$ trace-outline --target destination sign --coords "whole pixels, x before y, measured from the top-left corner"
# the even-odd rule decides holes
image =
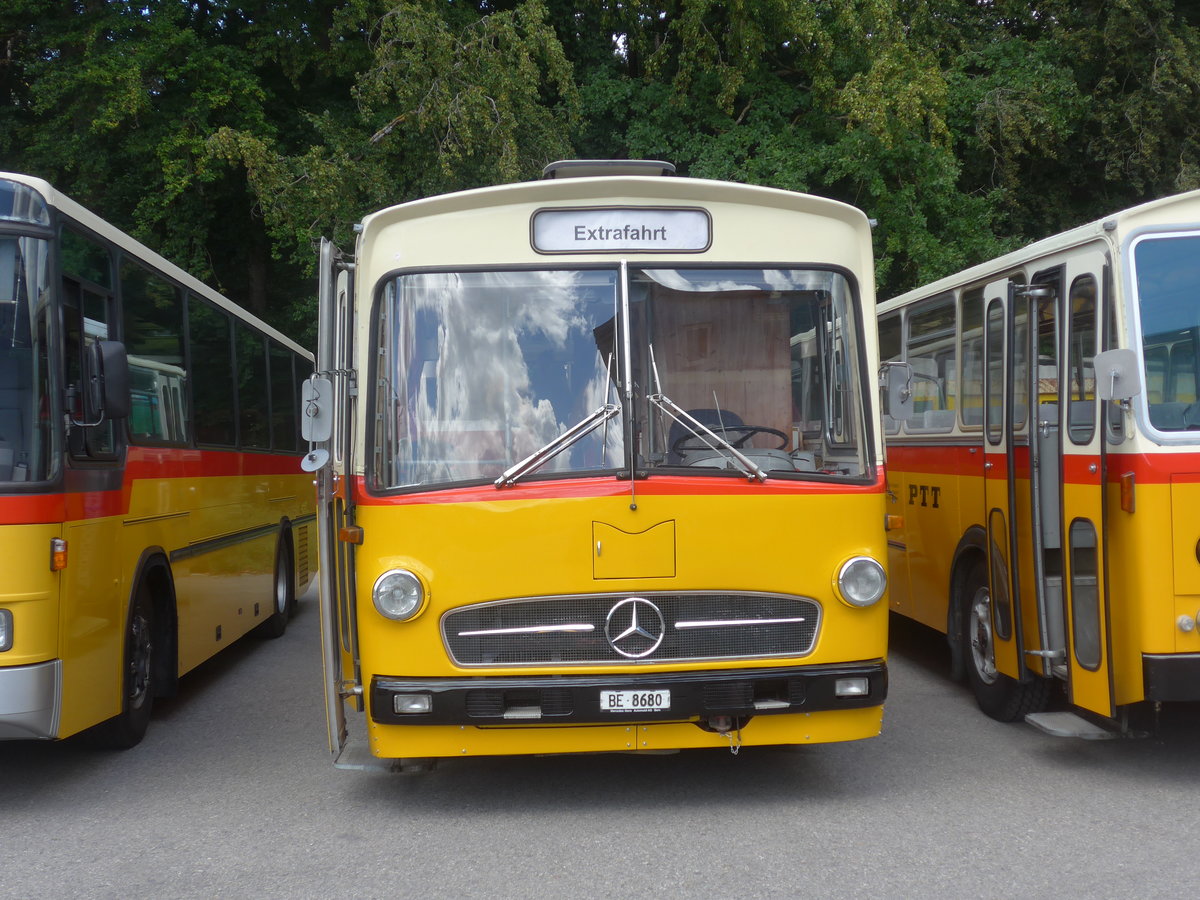
[[[543,253],[648,251],[697,252],[707,250],[711,241],[711,222],[705,210],[623,207],[604,208],[546,209],[535,212],[532,222],[532,240],[534,249]]]

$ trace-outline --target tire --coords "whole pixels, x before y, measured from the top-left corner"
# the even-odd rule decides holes
[[[272,613],[258,628],[256,633],[261,637],[268,639],[280,638],[286,631],[289,619],[293,613],[296,605],[291,549],[289,539],[286,533],[279,538],[275,559],[272,600]]]
[[[996,670],[993,628],[993,614],[985,561],[978,557],[970,565],[959,600],[962,629],[961,652],[969,683],[981,710],[990,717],[999,721],[1008,722],[1023,720],[1027,714],[1044,710],[1049,699],[1050,685],[1046,679],[1031,675],[1026,682],[1020,682]]]
[[[128,749],[138,744],[143,738],[149,725],[156,690],[155,667],[156,659],[154,642],[155,626],[154,607],[149,593],[144,585],[139,587],[130,608],[126,625],[123,654],[121,695],[123,708],[118,715],[95,727],[88,735],[93,745],[110,749]]]

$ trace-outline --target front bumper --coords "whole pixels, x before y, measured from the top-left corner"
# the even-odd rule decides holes
[[[1146,700],[1171,702],[1176,701],[1188,702],[1200,700],[1200,654],[1177,654],[1161,655],[1143,654],[1144,695]]]
[[[62,660],[54,660],[49,662],[26,666],[0,667],[0,740],[43,739],[57,738],[61,706]]]
[[[743,723],[756,716],[858,709],[882,706],[888,687],[886,662],[879,660],[849,664],[687,672],[652,672],[619,675],[474,677],[445,679],[374,676],[370,688],[371,721],[383,725],[608,725],[647,722],[674,722],[729,717]],[[602,690],[670,691],[670,708],[658,711],[608,711],[600,708]],[[429,694],[432,708],[426,713],[396,713],[395,697],[415,694]],[[867,691],[850,696],[837,696],[836,685],[843,679],[866,679]]]

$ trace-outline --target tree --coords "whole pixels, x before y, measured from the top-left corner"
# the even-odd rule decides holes
[[[516,4],[512,9],[482,14],[475,8],[429,1],[382,3],[377,0],[354,0],[339,10],[333,32],[336,42],[360,45],[369,52],[342,104],[305,113],[311,141],[295,153],[268,134],[228,127],[217,132],[210,143],[215,153],[244,167],[273,237],[297,264],[309,264],[313,239],[327,233],[348,245],[350,224],[378,207],[437,193],[536,176],[548,161],[571,155],[570,134],[576,122],[578,102],[570,66],[538,0]]]

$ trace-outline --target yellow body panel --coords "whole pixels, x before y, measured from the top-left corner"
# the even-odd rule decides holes
[[[1142,654],[1200,653],[1200,629],[1186,632],[1176,627],[1179,617],[1200,614],[1200,565],[1195,544],[1200,537],[1200,483],[1185,475],[1171,484],[1139,484],[1136,488],[1136,507],[1133,513],[1121,509],[1119,485],[1110,483],[1105,489],[1110,627],[1115,705],[1120,706],[1144,700]],[[903,516],[903,526],[891,533],[891,606],[894,611],[946,632],[954,549],[970,526],[984,527],[983,478],[904,471],[893,465],[888,470],[889,487],[896,499],[889,501],[889,512]],[[1038,647],[1037,607],[1030,591],[1021,597],[1026,648]],[[1065,485],[1064,491],[1069,508],[1080,504],[1074,493],[1094,490],[1086,486]],[[937,506],[920,500],[920,486],[939,488]],[[1033,576],[1027,548],[1023,548],[1022,582],[1028,584]],[[1028,500],[1028,481],[1018,481],[1018,505]],[[1121,471],[1120,457],[1110,457],[1110,468]]]
[[[58,737],[69,736],[118,714],[121,707],[122,664],[127,613],[141,562],[146,554],[170,555],[201,545],[206,551],[170,562],[176,605],[179,674],[184,674],[270,617],[273,607],[273,583],[277,530],[221,546],[218,539],[261,527],[268,530],[285,517],[293,520],[311,512],[311,476],[281,475],[137,479],[130,489],[129,513],[54,524],[0,527],[6,562],[0,605],[14,613],[14,647],[0,656],[0,668],[62,660],[62,673]],[[67,540],[68,564],[60,573],[50,571],[50,539],[62,536]],[[310,572],[307,560],[297,560],[297,589],[303,590]],[[309,524],[293,528],[293,542],[307,546]]]
[[[830,662],[883,658],[886,653],[886,603],[863,609],[850,608],[833,595],[838,566],[855,554],[884,558],[881,494],[796,497],[774,496],[740,497],[638,496],[636,513],[629,510],[629,497],[357,507],[357,519],[365,538],[356,555],[358,620],[365,681],[373,674],[423,677],[468,674],[514,674],[513,667],[490,670],[456,668],[446,656],[439,629],[441,615],[452,608],[491,600],[577,593],[709,590],[777,592],[813,597],[823,605],[823,621],[816,647],[806,662]],[[661,522],[671,518],[676,522],[678,571],[674,578],[594,579],[592,523],[599,520],[631,530],[634,522]],[[408,568],[425,580],[428,593],[424,612],[405,623],[385,619],[372,608],[371,591],[377,577],[391,568]],[[572,673],[646,670],[645,665],[620,668],[571,666]],[[711,662],[669,666],[679,670],[712,667]],[[564,671],[519,667],[520,673],[545,674]],[[771,666],[779,660],[762,660],[748,665]],[[842,529],[831,530],[830,522],[845,523]]]
[[[364,686],[374,677],[439,677],[674,672],[878,660],[886,656],[887,604],[882,601],[866,609],[853,608],[836,598],[834,586],[839,565],[856,554],[883,559],[882,494],[790,496],[659,496],[642,493],[633,512],[629,496],[357,507],[365,541],[356,552],[358,630]],[[497,599],[572,594],[723,590],[794,594],[818,599],[823,610],[817,643],[807,657],[612,665],[458,667],[447,657],[440,630],[441,615],[456,607]],[[517,728],[382,725],[369,721],[372,750],[383,757],[445,756],[465,753],[510,753],[625,750],[632,739],[624,726],[529,726]],[[858,710],[755,717],[742,733],[743,743],[769,744],[832,741],[877,735],[882,707]],[[381,573],[398,566],[419,574],[428,590],[424,611],[405,623],[384,619],[373,607],[370,590]],[[729,739],[689,724],[637,725],[639,749],[729,746]],[[629,572],[643,572],[640,578],[613,578],[595,563],[615,534]],[[675,574],[658,576],[670,534],[674,535]]]
[[[59,639],[59,576],[50,570],[50,541],[63,535],[61,526],[54,524],[35,525],[11,525],[0,527],[0,545],[3,549],[3,575],[0,579],[0,607],[11,611],[14,620],[13,629],[17,639],[12,648],[0,656],[0,665],[27,665],[52,660],[58,655]]]
[[[893,464],[888,465],[889,514],[901,516],[902,524],[887,535],[890,541],[889,592],[891,609],[944,633],[947,629],[947,608],[954,549],[971,525],[983,527],[983,458],[978,452],[979,476],[957,475],[953,471],[929,472],[912,472]]]
[[[61,656],[63,660],[63,691],[60,735],[70,734],[117,714],[120,710],[121,663],[128,589],[121,581],[123,547],[119,519],[98,519],[66,525],[65,530],[70,554],[67,568],[62,572],[63,582],[61,630]]]

